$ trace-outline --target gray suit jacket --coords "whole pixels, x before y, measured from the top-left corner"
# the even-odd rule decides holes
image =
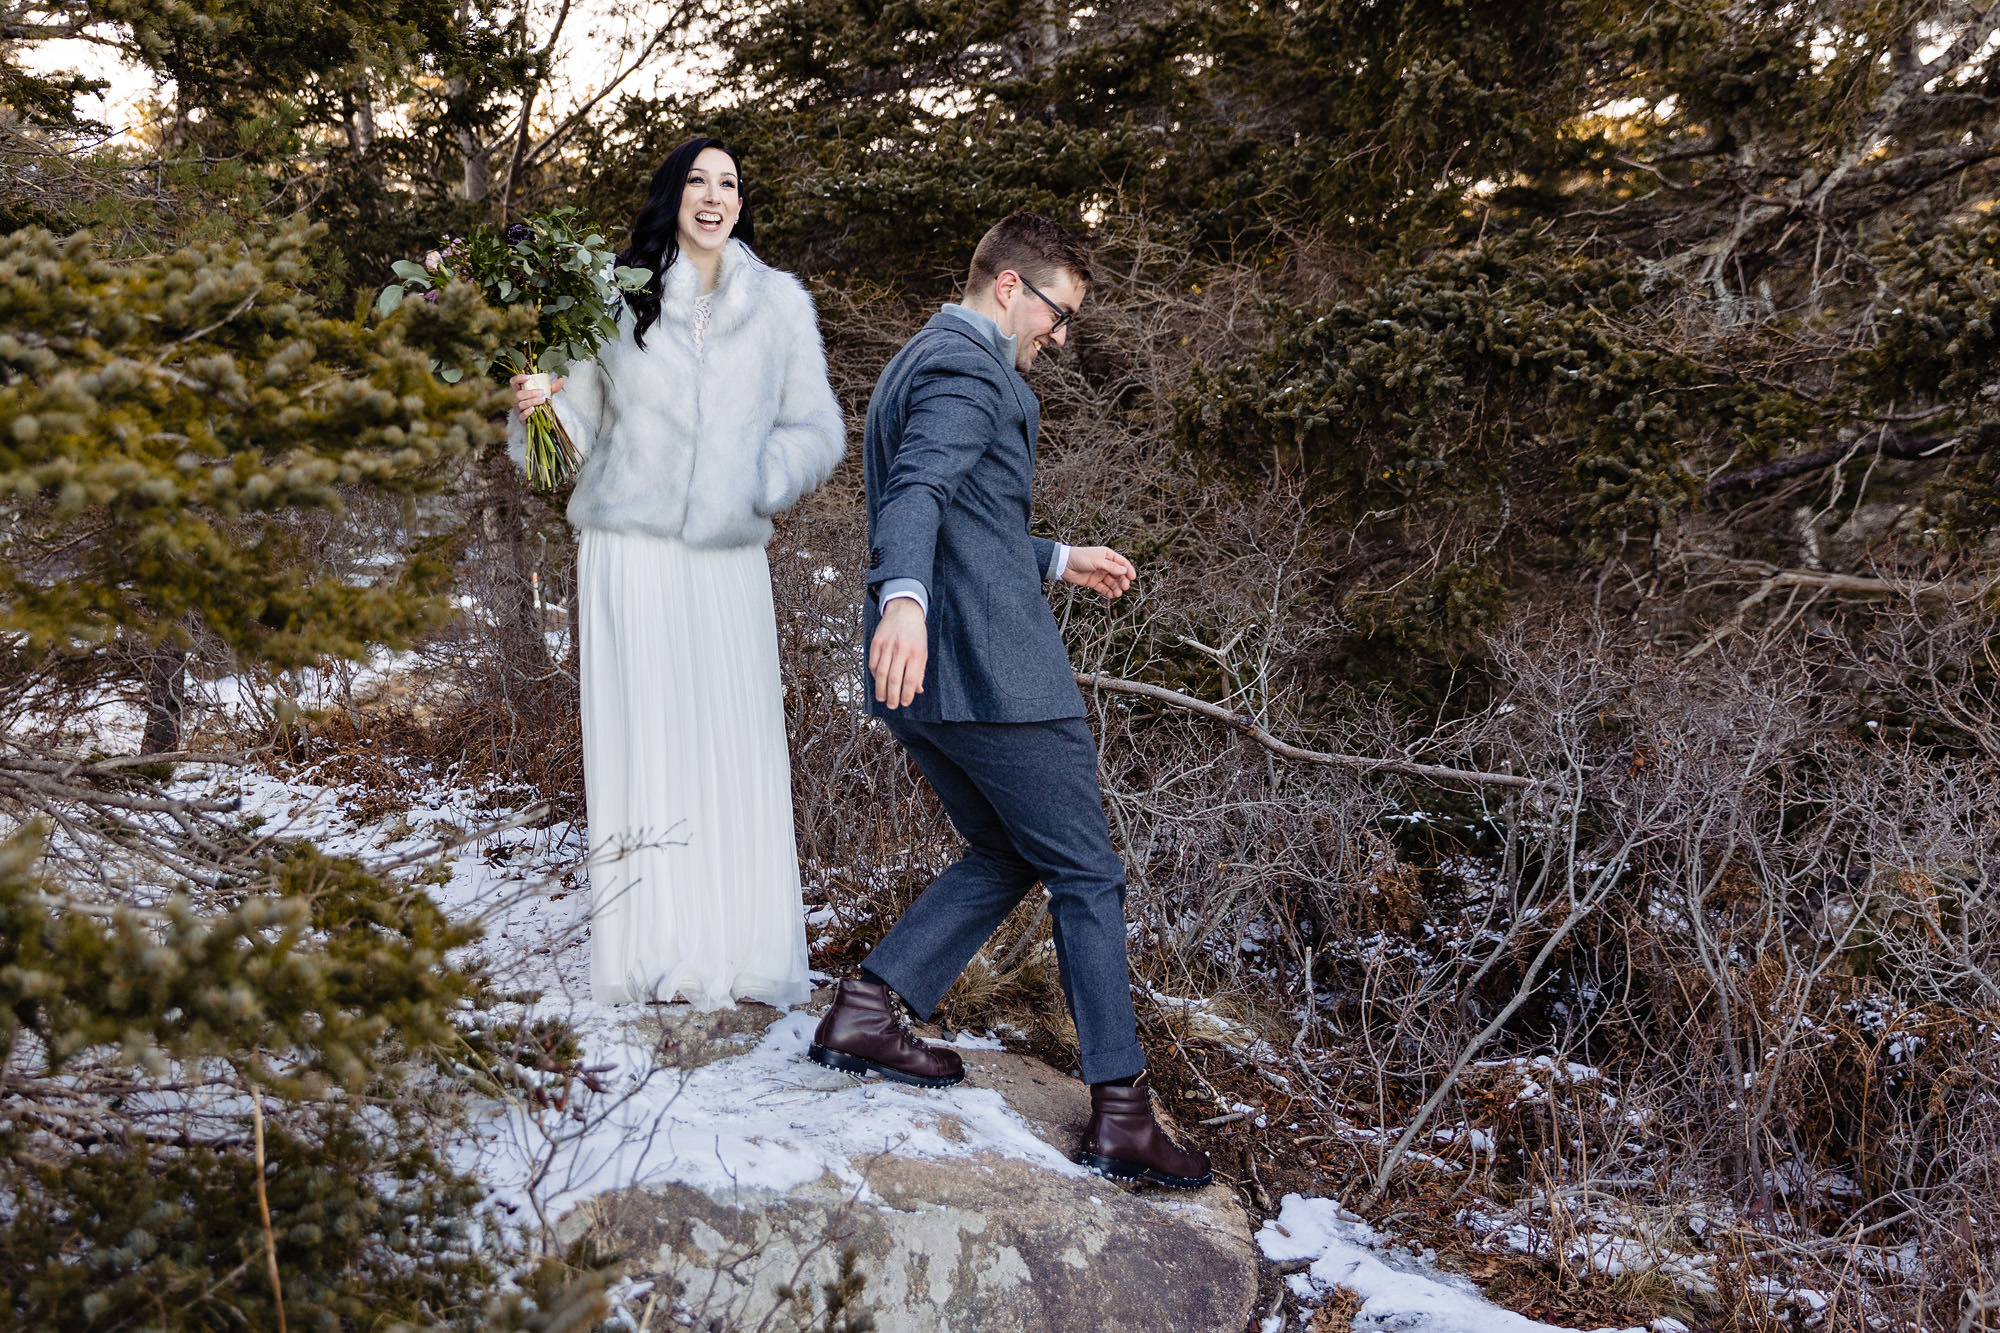
[[[1042,586],[1056,544],[1029,534],[1032,477],[1039,424],[1039,402],[1023,378],[968,321],[942,311],[895,355],[878,380],[867,414],[864,457],[870,542],[864,645],[871,642],[880,617],[880,586],[891,579],[914,578],[926,587],[929,654],[923,693],[894,715],[920,721],[1037,722],[1085,715],[1064,644]],[[867,703],[872,715],[891,715],[874,697],[871,682]]]

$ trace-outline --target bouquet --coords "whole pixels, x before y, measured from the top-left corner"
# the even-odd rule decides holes
[[[392,266],[399,281],[382,289],[375,307],[385,316],[412,295],[435,302],[440,288],[453,281],[473,282],[493,305],[532,305],[537,315],[535,331],[525,347],[501,349],[494,357],[469,369],[501,379],[516,374],[531,374],[530,384],[546,392],[553,374],[563,373],[575,361],[588,360],[617,336],[616,313],[624,293],[645,288],[653,276],[647,269],[618,265],[601,232],[576,219],[576,208],[561,207],[514,222],[500,232],[481,224],[467,236],[445,238],[442,248],[428,252],[420,263],[401,259]],[[554,491],[567,481],[582,460],[548,400],[543,402],[526,419],[528,481],[537,490]],[[441,378],[455,383],[469,367],[438,367]]]

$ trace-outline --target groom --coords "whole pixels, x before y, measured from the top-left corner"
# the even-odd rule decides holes
[[[1110,840],[1097,777],[1097,752],[1064,645],[1042,585],[1060,579],[1118,598],[1135,577],[1131,562],[1107,547],[1072,547],[1029,535],[1039,403],[1021,375],[1048,344],[1062,345],[1092,282],[1087,254],[1058,224],[1031,213],[1014,213],[990,229],[974,252],[964,304],[947,304],[892,360],[878,381],[866,418],[865,467],[870,536],[866,625],[874,690],[869,705],[927,776],[967,847],[865,958],[858,980],[843,981],[809,1052],[824,1065],[931,1087],[951,1086],[964,1077],[957,1053],[921,1043],[903,1025],[895,997],[928,1017],[965,965],[1037,882],[1049,892],[1060,978],[1076,1026],[1093,1110],[1077,1160],[1111,1176],[1186,1188],[1209,1183],[1208,1158],[1178,1147],[1155,1123],[1130,994],[1124,917],[1125,869]]]

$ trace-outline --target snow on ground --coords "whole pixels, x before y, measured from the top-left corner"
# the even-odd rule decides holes
[[[493,1205],[517,1225],[547,1225],[594,1193],[637,1184],[685,1183],[721,1196],[730,1190],[783,1191],[831,1174],[866,1198],[866,1164],[880,1154],[957,1158],[997,1152],[1070,1176],[1084,1172],[1033,1133],[996,1090],[966,1087],[937,1091],[858,1081],[805,1058],[817,1017],[801,1010],[784,1014],[741,1052],[689,1069],[678,1068],[662,1019],[687,1014],[685,1006],[607,1006],[588,997],[587,877],[582,829],[559,824],[553,828],[504,827],[441,853],[450,879],[427,890],[454,917],[479,919],[486,933],[478,948],[502,993],[539,996],[498,1007],[494,1020],[524,1025],[553,1017],[571,1024],[583,1048],[579,1061],[604,1091],[572,1086],[565,1097],[493,1099],[475,1110],[473,1134],[450,1149],[453,1161],[488,1184]],[[416,857],[513,816],[477,791],[434,780],[423,785],[406,811],[370,820],[352,814],[364,791],[252,770],[188,768],[179,786],[189,794],[237,797],[264,835],[313,838],[327,852],[378,860]],[[967,1035],[957,1043],[968,1049],[998,1049],[998,1040]]]
[[[927,1091],[853,1080],[804,1058],[816,1019],[802,1010],[782,1015],[760,1035],[736,1039],[743,1050],[692,1068],[677,1068],[666,1019],[685,1008],[597,1005],[588,998],[588,882],[584,830],[572,824],[502,827],[518,812],[478,790],[434,777],[412,783],[409,809],[371,818],[359,813],[378,792],[252,769],[187,765],[174,786],[185,795],[236,796],[262,836],[311,838],[327,851],[374,861],[442,862],[449,878],[427,890],[454,917],[479,920],[486,934],[476,947],[502,993],[515,996],[492,1017],[520,1024],[554,1017],[570,1024],[582,1046],[580,1065],[602,1089],[544,1088],[549,1096],[494,1098],[475,1108],[472,1130],[448,1148],[453,1161],[487,1183],[495,1232],[519,1234],[553,1226],[569,1209],[598,1192],[640,1184],[683,1183],[726,1197],[730,1191],[782,1191],[831,1174],[867,1200],[867,1164],[882,1153],[949,1158],[999,1152],[1069,1176],[1081,1170],[1034,1134],[995,1091],[973,1087]],[[1490,1304],[1465,1279],[1446,1274],[1326,1199],[1289,1195],[1255,1237],[1267,1260],[1311,1262],[1287,1280],[1302,1301],[1315,1305],[1343,1286],[1364,1298],[1355,1328],[1428,1333],[1565,1333]],[[997,1049],[998,1040],[965,1035],[957,1044],[968,1049]],[[1674,1333],[1676,1321],[1660,1320],[1649,1333]],[[1266,1319],[1264,1333],[1281,1333],[1283,1320]]]
[[[537,1105],[522,1097],[490,1100],[476,1109],[471,1132],[449,1148],[452,1160],[487,1183],[496,1231],[516,1233],[551,1227],[571,1208],[601,1191],[641,1184],[683,1183],[725,1198],[733,1191],[780,1192],[832,1174],[867,1200],[867,1165],[880,1154],[957,1158],[999,1152],[1069,1176],[1082,1171],[1034,1134],[994,1090],[966,1086],[937,1092],[853,1080],[804,1058],[816,1019],[802,1010],[783,1015],[741,1051],[690,1069],[677,1068],[660,1019],[684,1008],[598,1005],[588,999],[587,873],[582,829],[560,824],[489,831],[440,853],[450,877],[428,891],[454,916],[481,920],[486,935],[477,947],[503,992],[534,997],[503,1005],[495,1018],[522,1023],[557,1017],[572,1025],[601,1093],[574,1087]],[[1290,1195],[1255,1237],[1266,1259],[1312,1261],[1288,1280],[1301,1300],[1317,1304],[1342,1285],[1364,1298],[1355,1328],[1428,1333],[1563,1333],[1488,1303],[1466,1279],[1446,1275],[1327,1200]],[[376,860],[414,858],[509,820],[515,812],[475,790],[439,780],[421,784],[408,810],[370,820],[355,814],[364,791],[253,770],[189,767],[178,785],[190,794],[238,796],[264,835],[312,838],[328,851]],[[967,1049],[997,1049],[992,1037],[961,1037]],[[1280,1333],[1283,1321],[1273,1316],[1264,1333]],[[1660,1321],[1651,1333],[1670,1333],[1674,1321]]]
[[[1632,1273],[1654,1273],[1670,1277],[1685,1290],[1715,1295],[1717,1289],[1713,1271],[1717,1261],[1714,1254],[1687,1253],[1658,1244],[1639,1217],[1626,1207],[1605,1200],[1586,1207],[1565,1209],[1568,1223],[1560,1236],[1530,1219],[1547,1216],[1547,1198],[1536,1191],[1513,1210],[1503,1211],[1490,1206],[1474,1205],[1459,1211],[1457,1223],[1485,1239],[1488,1249],[1499,1243],[1516,1252],[1547,1258],[1556,1257],[1573,1270],[1593,1270],[1613,1278]]]
[[[727,1200],[737,1191],[782,1192],[833,1174],[867,1200],[867,1162],[878,1155],[962,1157],[993,1153],[1024,1159],[1058,1174],[1084,1173],[1032,1132],[994,1090],[966,1087],[928,1092],[858,1081],[807,1061],[805,1051],[817,1018],[796,1010],[776,1022],[749,1052],[687,1071],[655,1067],[643,1022],[603,1013],[579,1014],[591,1064],[618,1063],[606,1093],[585,1124],[552,1110],[494,1103],[485,1130],[459,1150],[459,1159],[494,1186],[496,1201],[554,1217],[602,1190],[630,1184],[680,1182]]]
[[[1568,1333],[1486,1302],[1470,1281],[1437,1270],[1429,1259],[1386,1237],[1332,1200],[1290,1194],[1281,1201],[1279,1217],[1266,1221],[1255,1238],[1261,1251],[1271,1262],[1310,1261],[1310,1268],[1286,1279],[1301,1302],[1322,1303],[1340,1286],[1363,1298],[1353,1326],[1358,1330],[1394,1329],[1404,1333]],[[1647,1329],[1630,1329],[1624,1333],[1686,1333],[1684,1324],[1663,1318]],[[1264,1333],[1279,1333],[1283,1321],[1274,1315],[1263,1322]]]

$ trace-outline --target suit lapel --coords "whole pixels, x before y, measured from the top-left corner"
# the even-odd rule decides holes
[[[950,315],[941,314],[933,317],[932,324],[958,335],[977,347],[1000,369],[1003,379],[1007,382],[1024,414],[1027,432],[1027,443],[1031,459],[1037,454],[1039,423],[1039,402],[1018,371],[1003,360],[985,340],[977,336]]]
[[[1014,392],[1018,404],[1022,409],[1027,424],[1029,449],[1032,457],[1035,450],[1039,419],[1039,406],[1038,401],[1014,367],[1002,365],[1002,371]]]

